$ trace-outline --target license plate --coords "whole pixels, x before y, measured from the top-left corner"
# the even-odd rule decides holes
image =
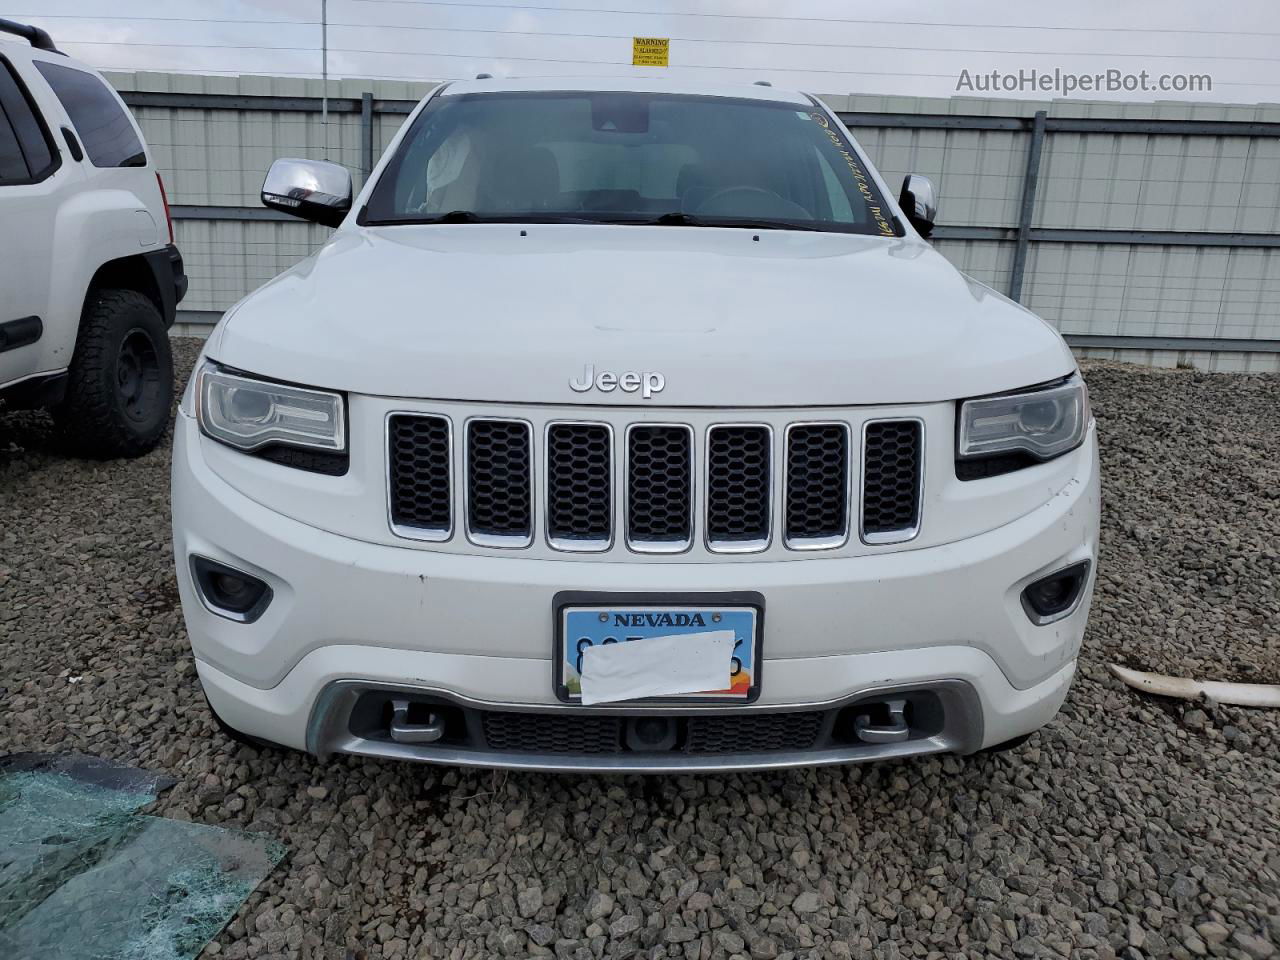
[[[576,702],[581,700],[581,675],[584,652],[597,644],[642,643],[647,639],[667,638],[721,631],[733,631],[728,685],[722,689],[705,690],[660,698],[664,700],[753,700],[757,692],[760,655],[758,638],[759,608],[736,605],[708,606],[607,604],[561,607],[558,627],[557,690],[562,700]]]

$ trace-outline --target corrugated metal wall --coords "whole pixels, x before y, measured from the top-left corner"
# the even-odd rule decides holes
[[[1020,300],[1068,333],[1088,337],[1227,338],[1254,341],[1246,351],[1091,348],[1087,352],[1157,363],[1189,362],[1212,368],[1280,370],[1280,354],[1256,341],[1280,341],[1280,253],[1272,246],[1194,246],[1165,243],[1072,241],[1037,240],[1029,244]],[[1280,137],[1059,131],[1044,138],[1031,228],[1280,234]],[[267,166],[278,156],[326,157],[346,165],[360,182],[363,148],[360,113],[331,113],[327,127],[315,111],[136,106],[135,110],[176,206],[259,208],[258,193]],[[933,177],[941,199],[940,224],[968,237],[937,239],[937,247],[964,271],[1004,292],[1010,287],[1031,135],[1027,129],[967,129],[858,126],[853,132],[892,186],[910,171]],[[192,284],[183,308],[197,324],[230,304],[315,248],[329,231],[302,223],[224,219],[188,209],[176,226]],[[836,95],[824,98],[834,110],[899,116],[1030,117],[1039,109],[1056,118],[1280,122],[1280,106],[1181,105],[910,98]],[[138,73],[107,75],[120,91],[318,98],[319,80]],[[345,80],[330,83],[330,97],[357,100],[368,90],[376,100],[414,100],[426,93],[431,84]],[[391,139],[405,116],[376,112],[371,116],[375,158]]]

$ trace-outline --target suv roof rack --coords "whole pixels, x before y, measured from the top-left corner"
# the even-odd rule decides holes
[[[0,33],[9,33],[27,39],[34,48],[60,54],[48,32],[38,27],[0,18]]]

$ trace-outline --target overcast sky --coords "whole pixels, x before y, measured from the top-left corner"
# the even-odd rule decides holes
[[[1009,0],[717,0],[509,0],[328,0],[329,76],[438,80],[487,72],[499,75],[627,74],[638,70],[711,79],[762,79],[819,93],[890,93],[952,97],[962,77],[1030,69],[1090,74],[1111,70],[1137,75],[1208,74],[1212,90],[1186,93],[1134,92],[1074,94],[1091,98],[1147,100],[1168,99],[1247,103],[1280,102],[1280,3],[1275,0],[1074,0],[1070,3],[1014,3]],[[102,69],[319,76],[321,68],[320,0],[11,0],[9,17],[44,26],[64,50]],[[636,35],[671,37],[669,69],[631,67],[631,38]],[[1045,100],[1055,94],[997,90],[993,94]]]

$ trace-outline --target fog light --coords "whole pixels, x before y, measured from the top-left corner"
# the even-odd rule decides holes
[[[251,623],[259,618],[271,602],[272,592],[268,584],[259,578],[208,558],[192,555],[191,566],[197,590],[207,609],[216,614],[243,623]]]
[[[1086,560],[1057,571],[1028,585],[1021,594],[1022,605],[1029,618],[1039,626],[1068,617],[1078,605],[1088,579],[1091,563]]]

